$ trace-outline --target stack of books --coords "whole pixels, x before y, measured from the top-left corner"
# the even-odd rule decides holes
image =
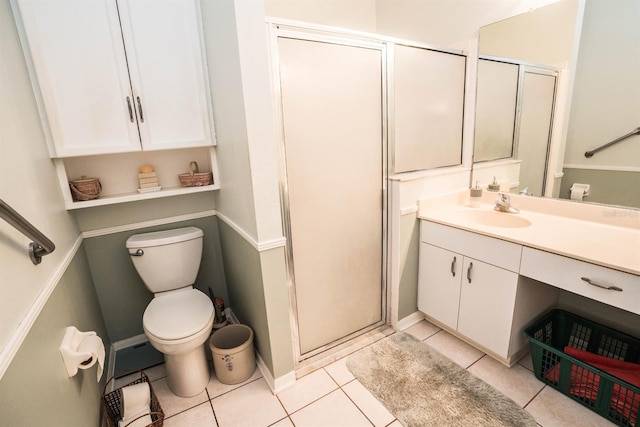
[[[153,171],[153,168],[147,165],[140,168],[140,172],[141,171],[138,175],[139,183],[139,187],[138,191],[142,193],[143,192],[148,192],[157,191],[162,188],[158,185],[158,179],[155,171]],[[151,169],[151,171],[148,170]]]

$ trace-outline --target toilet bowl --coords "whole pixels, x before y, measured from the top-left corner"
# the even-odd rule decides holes
[[[178,229],[133,235],[127,239],[126,246],[137,271],[148,289],[154,293],[154,297],[145,310],[143,317],[143,329],[151,345],[164,355],[168,387],[175,394],[182,397],[190,397],[198,394],[205,389],[210,377],[209,366],[206,357],[205,344],[212,331],[214,316],[213,304],[207,295],[193,287],[201,259],[203,232],[194,226]]]

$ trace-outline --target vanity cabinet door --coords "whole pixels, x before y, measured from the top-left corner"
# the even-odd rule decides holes
[[[512,323],[514,312],[518,280],[518,274],[471,258],[465,258],[463,268],[457,331],[502,357],[508,357]]]
[[[460,293],[460,279],[462,274],[463,256],[459,254],[421,242],[419,256],[418,309],[431,317],[455,330],[458,325],[458,313]]]

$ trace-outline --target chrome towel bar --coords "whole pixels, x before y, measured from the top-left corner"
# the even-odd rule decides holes
[[[611,146],[628,138],[635,135],[640,135],[640,127],[637,128],[631,132],[616,139],[597,148],[593,150],[585,152],[585,157],[590,158],[596,153]]]
[[[55,246],[51,240],[50,240],[16,211],[0,198],[0,217],[19,231],[29,238],[33,240],[29,245],[29,254],[32,261],[35,265],[40,264],[42,256],[47,255],[54,251]]]

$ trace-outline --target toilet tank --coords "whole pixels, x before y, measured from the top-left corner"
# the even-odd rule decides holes
[[[193,227],[182,228],[132,235],[126,240],[126,247],[135,268],[148,289],[154,293],[177,289],[191,285],[195,282],[201,260],[202,250],[203,233],[201,229]]]

